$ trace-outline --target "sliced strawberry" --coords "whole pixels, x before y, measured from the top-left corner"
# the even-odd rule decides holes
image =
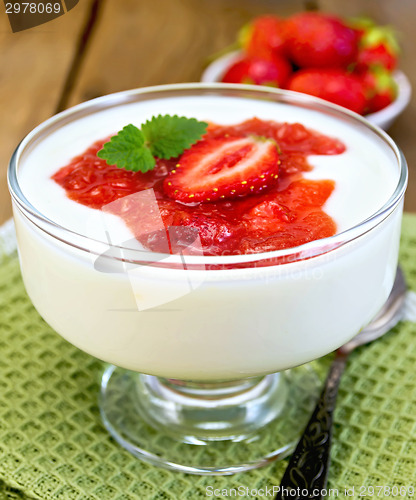
[[[232,198],[260,192],[275,184],[278,174],[279,155],[275,141],[255,136],[246,137],[226,137],[206,139],[200,141],[182,155],[176,168],[170,172],[164,182],[163,187],[167,195],[176,200],[188,203],[206,201],[213,201],[224,198]]]

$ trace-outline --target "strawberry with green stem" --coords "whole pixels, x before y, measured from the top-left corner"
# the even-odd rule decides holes
[[[369,69],[361,74],[360,76],[365,86],[366,97],[367,99],[366,112],[369,113],[377,112],[391,104],[397,97],[398,89],[397,84],[391,73],[381,66],[377,66]]]
[[[393,29],[389,27],[374,26],[366,30],[360,39],[359,48],[356,65],[356,71],[365,71],[371,67],[380,66],[389,71],[392,71],[398,66],[399,46],[396,35]]]

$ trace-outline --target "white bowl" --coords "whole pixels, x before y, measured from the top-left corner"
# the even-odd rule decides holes
[[[385,130],[389,128],[397,117],[406,108],[410,101],[411,97],[411,85],[407,77],[403,72],[398,70],[394,72],[394,78],[398,86],[398,95],[395,101],[385,108],[377,112],[365,115],[367,120]],[[200,82],[220,82],[227,69],[241,57],[241,51],[232,51],[216,59],[210,64],[206,68],[202,74]]]

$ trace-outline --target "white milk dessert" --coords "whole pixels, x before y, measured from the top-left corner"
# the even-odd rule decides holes
[[[164,93],[154,89],[124,92],[75,107],[40,125],[20,145],[11,163],[10,178],[23,279],[32,302],[47,322],[71,343],[100,359],[142,373],[187,380],[228,380],[280,371],[320,357],[345,343],[374,317],[390,293],[397,265],[403,195],[406,183],[406,168],[398,149],[388,137],[354,115],[316,101],[280,92],[248,91],[236,97],[229,91],[216,91],[184,85]],[[210,122],[205,138],[171,160],[157,160],[153,173],[128,172],[108,166],[94,155],[108,138],[130,123],[138,127],[157,115],[177,115]],[[175,253],[173,240],[190,236],[195,235],[190,249]],[[189,175],[189,166],[198,161],[198,174]],[[188,233],[169,230],[178,227],[187,228]],[[263,171],[253,169],[260,161]]]

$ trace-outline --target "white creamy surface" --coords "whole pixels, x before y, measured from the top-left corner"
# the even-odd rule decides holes
[[[32,148],[28,154],[22,157],[18,177],[23,194],[43,215],[66,228],[98,239],[102,238],[101,230],[89,221],[96,216],[97,211],[79,204],[67,198],[63,189],[50,178],[55,172],[70,162],[73,157],[85,151],[92,143],[115,133],[128,123],[139,125],[156,114],[176,114],[214,122],[220,124],[234,124],[253,117],[280,122],[299,122],[323,134],[340,139],[348,148],[342,155],[320,156],[310,156],[309,161],[315,169],[305,174],[308,179],[334,179],[337,187],[325,206],[326,212],[335,219],[339,233],[359,223],[380,209],[393,193],[399,174],[393,153],[382,141],[366,130],[312,110],[302,109],[286,104],[237,98],[230,99],[226,97],[206,96],[201,97],[183,97],[159,99],[124,105],[91,114],[76,121],[62,126]],[[128,230],[121,221],[114,221],[120,241],[131,237]]]

